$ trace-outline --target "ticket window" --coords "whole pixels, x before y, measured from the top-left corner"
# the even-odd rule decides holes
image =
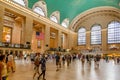
[[[3,35],[2,42],[6,42],[10,43],[11,42],[11,38],[12,28],[8,27],[3,27]]]

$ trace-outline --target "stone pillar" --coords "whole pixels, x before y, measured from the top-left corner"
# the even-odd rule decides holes
[[[102,29],[102,50],[105,51],[107,50],[107,31],[104,27],[104,29]]]
[[[62,43],[61,44],[63,49],[67,49],[68,47],[68,43],[66,43],[70,40],[67,40],[67,34],[62,33],[64,34],[62,34],[63,39],[61,39],[62,41],[61,40]]]
[[[90,43],[91,45],[90,38],[91,40],[90,32],[89,30],[86,34],[86,48],[90,48]]]
[[[62,33],[59,29],[58,34],[58,47],[61,47],[61,39]]]
[[[51,26],[47,25],[45,27],[45,42],[44,40],[45,44],[44,43],[45,47],[44,49],[45,51],[49,49],[50,47],[50,27]]]
[[[5,8],[2,6],[0,6],[0,42],[2,42],[2,36],[4,23],[4,14]]]
[[[20,38],[20,43],[23,44],[25,43],[25,35],[24,37],[25,29],[25,20],[22,20],[21,25],[22,26]]]
[[[24,43],[29,42],[30,42],[30,45],[32,40],[33,27],[33,19],[29,16],[30,17],[27,16],[25,20],[24,35]]]
[[[67,48],[70,49],[71,49],[72,45],[71,47],[71,42],[70,31],[67,35]]]
[[[68,33],[66,37],[67,42],[66,47],[66,48],[71,49],[75,49],[76,44],[77,45],[76,41],[77,41],[76,37],[77,39],[77,34],[73,34],[72,32],[68,31]]]
[[[42,51],[44,54],[44,50],[46,46],[45,45],[45,34],[44,30],[45,32],[45,28],[43,26],[42,28],[42,33],[44,33],[44,38],[43,40],[40,40],[41,49],[41,53]]]

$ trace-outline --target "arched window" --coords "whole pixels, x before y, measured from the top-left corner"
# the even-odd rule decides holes
[[[38,14],[40,14],[42,16],[47,17],[47,7],[45,1],[41,0],[40,0],[34,4],[32,8],[32,10]]]
[[[85,45],[86,43],[86,29],[84,28],[80,28],[78,31],[78,45]]]
[[[25,0],[12,0],[15,2],[23,6],[26,6],[25,2],[23,1]]]
[[[37,7],[36,7],[32,10],[35,12],[43,16],[45,16],[45,14],[43,10],[41,9],[43,8]]]
[[[62,24],[61,25],[66,28],[67,28],[67,26],[66,22],[62,22]]]
[[[101,26],[99,25],[94,25],[91,30],[91,44],[101,44]]]
[[[56,17],[57,16],[51,16],[50,19],[51,20],[57,23],[58,23],[58,21]]]
[[[69,19],[67,18],[65,19],[64,19],[61,25],[66,28],[69,26]]]
[[[120,22],[116,21],[112,21],[109,25],[108,23],[108,43],[120,43]]]
[[[50,16],[50,20],[55,21],[53,22],[59,23],[60,21],[60,12],[58,11],[54,11]]]

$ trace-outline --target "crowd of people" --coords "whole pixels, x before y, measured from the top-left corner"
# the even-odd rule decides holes
[[[77,59],[81,61],[81,64],[83,68],[85,64],[86,63],[91,66],[91,62],[94,61],[94,66],[95,68],[99,68],[99,63],[101,59],[103,59],[108,63],[110,59],[114,59],[112,60],[116,63],[114,64],[119,64],[120,62],[120,57],[115,57],[103,56],[96,54],[97,55],[92,55],[78,54],[74,53],[70,54],[70,53],[65,54],[58,52],[54,53],[56,54],[42,53],[44,54],[38,53],[36,53],[28,55],[27,54],[22,56],[21,58],[25,60],[29,57],[31,61],[32,64],[34,64],[34,68],[33,79],[37,76],[35,75],[38,75],[37,78],[39,80],[42,75],[43,80],[47,80],[45,79],[46,71],[46,61],[50,60],[54,60],[56,63],[56,71],[59,71],[63,65],[64,67],[66,63],[67,67],[69,67],[72,61],[75,61]],[[14,73],[15,71],[15,60],[12,52],[9,53],[11,54],[5,54],[7,55],[0,54],[0,80],[6,80],[8,76],[9,71],[10,72]],[[38,69],[40,68],[41,70]]]
[[[46,54],[42,55],[39,53],[35,54],[37,55],[33,57],[32,55],[31,60],[35,65],[35,72],[33,76],[33,80],[37,73],[39,75],[38,80],[39,80],[40,76],[44,75],[43,76],[43,80],[47,80],[45,79],[46,65],[46,61],[50,59],[51,61],[51,59],[55,61],[56,63],[56,71],[59,71],[63,65],[64,67],[66,63],[67,67],[69,67],[71,63],[75,61],[77,59],[81,61],[82,65],[83,68],[85,64],[85,62],[89,65],[91,66],[92,62],[94,62],[94,66],[95,68],[99,68],[100,62],[101,58],[102,59],[108,63],[110,59],[113,59],[116,64],[116,61],[119,65],[118,60],[120,61],[120,58],[118,57],[116,57],[112,58],[108,56],[104,56],[104,57],[100,55],[96,54],[98,55],[91,55],[77,54],[73,53],[75,54],[63,54],[59,52],[54,53],[56,54]],[[39,68],[41,64],[41,72],[42,70],[41,75],[39,69]],[[41,62],[42,59],[42,64]]]

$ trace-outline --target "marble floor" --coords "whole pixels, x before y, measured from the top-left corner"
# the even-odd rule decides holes
[[[91,66],[87,63],[86,62],[84,67],[82,67],[81,62],[82,61],[77,60],[71,63],[69,67],[68,68],[65,63],[65,66],[61,66],[63,67],[58,71],[56,71],[56,67],[55,62],[56,61],[50,60],[48,61],[47,62],[47,67],[46,76],[46,80],[120,80],[120,64],[114,64],[114,62],[112,60],[108,63],[107,63],[103,60],[100,61],[100,66],[99,68],[95,68],[94,66],[94,62],[93,61]],[[28,60],[29,61],[20,60],[16,60],[16,72],[14,73],[9,73],[9,75],[8,80],[33,80],[37,80],[37,77],[38,75],[33,79],[34,67],[34,65]],[[42,80],[42,79],[43,78],[39,79]]]

